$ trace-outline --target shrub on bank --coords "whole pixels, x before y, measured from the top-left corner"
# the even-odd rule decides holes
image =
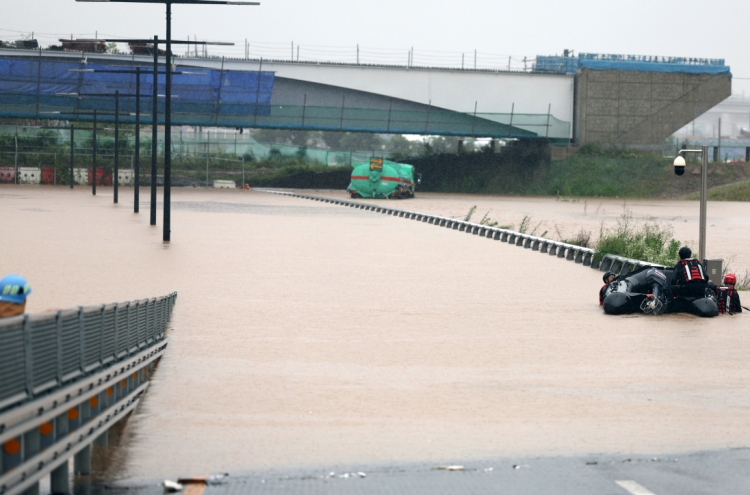
[[[679,260],[678,250],[681,246],[679,241],[673,238],[673,229],[671,225],[664,225],[656,223],[646,223],[638,225],[632,220],[632,213],[626,212],[621,217],[614,228],[607,229],[602,225],[598,242],[595,249],[595,259],[600,260],[607,254],[615,255],[654,263],[667,266],[676,264]]]

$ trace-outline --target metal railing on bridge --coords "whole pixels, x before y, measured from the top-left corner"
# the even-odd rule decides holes
[[[104,437],[109,428],[137,405],[140,395],[148,385],[148,373],[166,348],[165,333],[177,295],[173,293],[166,296],[130,302],[81,307],[39,314],[19,316],[0,320],[0,447],[0,495],[20,493],[36,484],[46,473],[52,473],[52,493],[68,492],[68,459],[76,455],[76,472],[90,474],[90,445],[95,439]]]

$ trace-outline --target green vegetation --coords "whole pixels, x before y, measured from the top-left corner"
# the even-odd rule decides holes
[[[708,191],[708,199],[712,201],[750,201],[750,181],[743,182],[715,188]],[[687,199],[699,199],[699,194],[695,193],[687,196]]]
[[[614,228],[607,228],[602,224],[600,228],[599,238],[595,248],[595,258],[601,260],[606,253],[655,263],[663,265],[673,265],[679,261],[678,251],[681,246],[680,241],[673,239],[673,226],[649,222],[638,224],[633,220],[631,212],[626,211],[620,218]],[[591,231],[582,228],[571,237],[565,237],[556,226],[557,239],[566,243],[589,248],[594,246]],[[546,237],[548,232],[537,233],[542,223],[538,222],[532,229],[532,217],[525,214],[516,230],[520,233],[541,237]],[[488,211],[479,224],[491,226],[497,226],[498,222],[490,220]],[[463,221],[470,221],[478,206],[473,205],[465,216]],[[513,225],[500,227],[513,230]]]
[[[621,217],[614,228],[606,229],[602,223],[598,242],[595,249],[595,259],[601,260],[604,255],[611,254],[664,265],[673,265],[679,261],[678,251],[681,246],[679,241],[673,238],[673,229],[671,225],[664,225],[656,223],[646,223],[639,225],[634,222],[630,212],[626,212]]]
[[[674,175],[671,160],[657,154],[614,148],[605,149],[594,145],[584,145],[572,157],[552,162],[548,145],[542,140],[529,141],[519,140],[501,148],[494,154],[488,148],[457,154],[425,154],[415,157],[405,157],[400,160],[415,166],[422,177],[421,191],[490,194],[590,197],[682,197],[699,189],[700,179],[696,164],[689,162],[686,175],[679,177]],[[750,164],[741,163],[713,163],[709,165],[709,185],[716,186],[750,179]]]

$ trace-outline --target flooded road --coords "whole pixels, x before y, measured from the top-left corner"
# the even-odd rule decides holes
[[[442,461],[510,455],[671,452],[750,445],[750,316],[701,319],[684,315],[607,317],[596,305],[601,273],[568,261],[432,225],[333,205],[251,191],[173,189],[172,244],[161,243],[161,226],[150,227],[145,203],[139,216],[132,213],[131,190],[123,188],[121,205],[112,205],[111,187],[94,197],[82,189],[0,186],[1,272],[21,272],[33,285],[28,311],[143,298],[178,291],[168,349],[139,408],[130,419],[110,470],[111,478],[163,478],[223,471],[377,462]],[[618,217],[622,202],[606,203],[594,217],[591,206],[545,199],[426,195],[396,207],[462,217],[476,203],[479,218],[487,211],[502,224],[519,222],[525,213],[573,232],[579,217],[597,229],[603,215]],[[750,267],[747,260],[748,212],[735,204],[709,204],[709,251],[723,241],[740,266]],[[659,210],[658,218],[697,219],[697,202],[627,202],[634,213]],[[674,220],[676,234],[687,239],[695,225]]]

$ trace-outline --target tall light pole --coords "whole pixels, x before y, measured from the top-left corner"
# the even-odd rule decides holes
[[[156,226],[157,181],[158,134],[157,130],[158,120],[158,106],[157,102],[158,92],[158,76],[160,73],[158,69],[159,61],[159,44],[165,44],[166,40],[160,41],[157,35],[151,39],[132,39],[128,38],[106,39],[100,40],[104,42],[127,43],[153,43],[153,99],[154,103],[152,109],[152,146],[150,200],[150,225]],[[211,42],[205,41],[201,42],[186,40],[171,40],[171,44],[192,44],[211,45],[234,46],[234,43],[228,42]],[[173,75],[187,74],[198,75],[204,74],[199,72],[188,72],[180,71],[176,72],[168,71]],[[138,186],[135,187],[136,207],[137,207]],[[163,74],[167,74],[169,65],[166,66]],[[119,71],[126,73],[133,71]],[[171,90],[169,93],[171,103]],[[165,148],[165,159],[166,157],[166,146]]]
[[[70,72],[108,73],[119,74],[136,74],[136,89],[135,94],[120,94],[121,97],[127,97],[134,96],[136,101],[135,126],[136,124],[135,143],[136,152],[134,165],[135,171],[134,194],[134,213],[139,213],[140,162],[140,101],[141,93],[140,88],[141,74],[149,74],[142,71],[142,67],[135,67],[135,70],[121,69],[69,69]],[[158,75],[167,73],[158,71],[158,37],[154,36],[154,50],[155,58],[153,70],[153,79],[152,130],[152,160],[151,201],[151,225],[156,225],[156,172],[157,138],[156,128],[158,120],[158,111],[157,98],[164,95],[158,95]],[[146,42],[151,40],[129,39],[105,39],[104,42]],[[205,75],[205,73],[199,72],[177,71],[172,74],[177,75],[187,74],[192,75]],[[226,45],[234,45],[234,43],[210,42],[201,42],[205,44]],[[189,43],[185,41],[177,41],[176,43]]]
[[[210,5],[260,5],[260,2],[253,2],[218,0],[75,0],[81,2],[139,3],[156,4],[165,4],[166,8],[166,65],[167,69],[166,82],[165,125],[165,153],[164,176],[164,199],[163,242],[169,242],[171,238],[171,60],[172,56],[171,49],[171,12],[173,4]]]
[[[708,152],[708,146],[702,146],[700,150],[696,149],[683,149],[678,152],[678,156],[674,159],[675,174],[680,176],[684,174],[686,164],[685,159],[682,155],[689,153],[697,153],[701,154],[701,178],[700,201],[699,232],[699,260],[703,261],[707,258],[706,249],[707,198],[707,174]]]

